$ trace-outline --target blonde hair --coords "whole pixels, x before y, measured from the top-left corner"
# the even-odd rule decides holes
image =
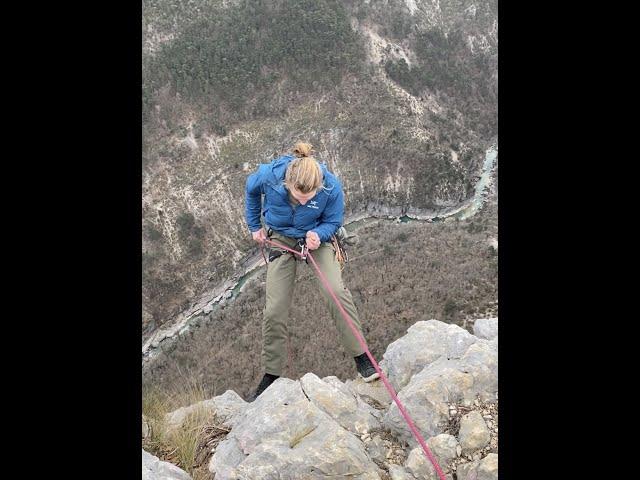
[[[310,155],[314,152],[311,144],[302,142],[297,142],[294,147],[293,152],[296,158],[289,163],[286,171],[284,183],[290,190],[294,188],[304,194],[311,192],[321,187],[323,183],[323,175],[319,163]]]

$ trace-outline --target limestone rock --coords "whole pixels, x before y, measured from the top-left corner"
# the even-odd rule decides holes
[[[168,462],[161,461],[159,458],[154,456],[142,449],[142,480],[191,480],[191,477],[184,471],[178,467]]]
[[[483,401],[495,402],[498,389],[498,346],[497,339],[489,341],[487,340],[479,340],[468,348],[468,349],[460,359],[459,365],[461,370],[471,374],[473,378],[473,387],[472,391],[474,395],[478,394]]]
[[[477,480],[498,480],[498,454],[491,453],[481,460],[477,470]]]
[[[405,463],[406,470],[412,474],[416,479],[425,480],[439,480],[439,477],[435,468],[420,446],[418,446],[411,451]],[[440,468],[444,470],[444,466],[440,465]]]
[[[247,457],[240,447],[236,439],[229,435],[224,441],[220,442],[210,460],[209,467],[209,471],[216,474],[216,478],[223,478],[230,479],[235,478],[236,472],[235,467],[243,462]]]
[[[441,468],[445,469],[453,459],[457,458],[457,448],[459,445],[455,437],[449,434],[441,434],[430,438],[426,441],[427,445],[436,458]],[[422,451],[421,447],[418,448]]]
[[[399,465],[391,464],[389,467],[389,474],[392,480],[416,480],[414,476],[407,472],[405,468]]]
[[[481,414],[477,411],[472,411],[461,418],[460,423],[459,439],[463,454],[467,454],[472,453],[484,447],[489,443],[490,437],[490,432]]]
[[[167,415],[167,423],[174,427],[182,424],[191,413],[203,411],[224,422],[232,430],[219,443],[209,462],[209,470],[219,480],[241,480],[266,479],[283,480],[341,478],[360,480],[380,479],[383,472],[380,467],[388,468],[390,478],[399,480],[438,479],[435,469],[416,441],[382,381],[366,383],[360,379],[343,382],[335,376],[320,378],[310,372],[297,381],[282,377],[273,382],[253,403],[247,403],[232,391]],[[407,335],[390,345],[381,364],[386,363],[385,372],[399,385],[398,396],[435,457],[449,479],[455,471],[459,480],[493,480],[497,475],[497,455],[481,458],[481,449],[489,442],[489,431],[480,411],[473,411],[461,419],[459,440],[446,433],[452,415],[457,415],[456,405],[479,406],[478,400],[492,402],[497,398],[498,356],[498,339],[477,338],[459,327],[432,320],[419,322],[409,329]],[[387,428],[397,438],[392,442],[381,438],[375,431]],[[452,462],[462,455],[470,462],[453,467]],[[405,441],[411,449],[402,450]]]
[[[352,394],[348,393],[344,394],[345,389],[336,386],[335,382],[328,383],[321,380],[315,375],[311,373],[307,373],[300,380],[303,392],[306,394],[310,401],[332,417],[344,428],[354,433],[361,434],[380,427],[380,423],[373,413],[374,409],[366,403],[360,401]]]
[[[462,463],[457,466],[456,472],[458,480],[477,480],[477,472],[479,464],[479,461],[470,462]]]
[[[479,338],[491,340],[498,336],[498,317],[494,318],[479,319],[475,320],[473,328],[475,336]]]
[[[236,421],[231,431],[218,447],[209,464],[209,470],[216,475],[216,480],[288,479],[322,479],[328,476],[340,478],[347,477],[359,480],[376,480],[380,478],[380,470],[367,456],[362,442],[306,396],[300,382],[280,377],[259,397],[246,408]],[[314,385],[321,394],[327,387],[317,383],[324,383],[319,378],[306,377],[306,385]],[[334,406],[328,406],[329,410],[340,411]]]
[[[353,393],[348,386],[348,381],[344,383],[336,376],[328,376],[323,378],[322,377],[322,381],[328,384],[333,386],[342,392],[345,396],[353,395]]]
[[[366,451],[368,455],[371,459],[380,463],[384,462],[386,459],[387,448],[386,447],[380,436],[376,435],[370,441],[365,444]]]
[[[395,390],[398,391],[408,384],[411,377],[442,356],[448,359],[458,359],[466,352],[470,345],[476,342],[477,338],[457,325],[449,324],[435,320],[420,321],[411,326],[403,337],[391,343],[387,348],[380,365],[382,369],[387,375]]]
[[[229,427],[233,426],[235,417],[245,409],[248,404],[233,390],[228,390],[223,394],[211,399],[202,401],[187,407],[183,407],[167,414],[165,418],[165,422],[168,430],[171,430],[180,427],[189,416],[198,413],[210,417],[214,416],[225,425]]]
[[[361,397],[368,400],[381,407],[384,408],[388,407],[393,401],[383,382],[380,380],[367,383],[361,378],[359,377],[354,380],[348,380],[344,383],[352,392]]]
[[[459,367],[459,360],[448,360],[441,358],[413,376],[410,383],[398,393],[398,397],[425,439],[443,433],[444,429],[448,422],[449,414],[448,404],[462,401],[473,402],[473,378],[472,374],[461,371]],[[418,445],[405,420],[394,402],[387,411],[383,419],[384,425],[413,447]]]

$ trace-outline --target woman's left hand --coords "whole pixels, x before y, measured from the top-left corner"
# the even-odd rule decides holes
[[[309,250],[313,250],[317,249],[320,245],[320,241],[319,236],[316,232],[312,231],[308,231],[306,235],[306,244],[309,249]]]

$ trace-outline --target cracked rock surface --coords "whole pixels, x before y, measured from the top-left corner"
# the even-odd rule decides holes
[[[409,429],[396,404],[392,402],[381,381],[366,384],[359,379],[343,382],[332,376],[320,378],[311,372],[297,380],[278,378],[253,403],[246,403],[229,391],[206,404],[226,413],[230,431],[214,450],[208,468],[217,480],[306,479],[336,478],[398,480],[437,479],[436,471]],[[498,338],[479,338],[456,326],[430,320],[417,322],[408,331],[406,335],[390,345],[381,362],[391,381],[398,385],[398,396],[448,479],[497,478],[498,465],[497,444],[497,414]]]

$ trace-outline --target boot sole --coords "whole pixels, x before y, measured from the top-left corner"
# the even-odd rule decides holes
[[[363,377],[359,372],[358,374],[363,380],[366,383],[372,382],[374,380],[378,379],[380,376],[378,372],[375,372],[375,373],[367,377]]]

